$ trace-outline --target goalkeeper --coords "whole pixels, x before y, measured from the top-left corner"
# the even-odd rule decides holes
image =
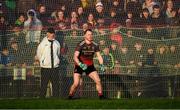
[[[84,40],[79,43],[76,48],[74,55],[75,68],[74,69],[74,81],[70,89],[69,96],[69,97],[67,98],[72,99],[76,90],[79,85],[80,79],[83,72],[85,72],[96,84],[96,88],[98,92],[98,95],[100,99],[104,99],[103,93],[102,91],[102,87],[100,78],[93,63],[93,57],[96,52],[97,56],[97,57],[100,64],[100,69],[101,71],[105,71],[104,69],[102,55],[101,57],[100,50],[98,44],[93,41],[92,29],[87,29],[84,33]]]

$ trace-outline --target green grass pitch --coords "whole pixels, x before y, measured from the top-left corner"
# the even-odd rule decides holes
[[[0,99],[0,109],[14,109],[12,108],[21,109],[180,109],[180,100],[179,98],[175,99],[114,99],[108,100],[90,99],[76,99],[74,100],[49,98],[50,99]]]

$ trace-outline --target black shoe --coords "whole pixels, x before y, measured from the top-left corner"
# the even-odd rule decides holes
[[[68,96],[68,99],[71,100],[73,99],[73,96]]]
[[[100,100],[107,99],[104,95],[102,95],[100,96],[99,97]]]

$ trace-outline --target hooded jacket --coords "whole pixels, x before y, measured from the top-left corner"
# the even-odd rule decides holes
[[[36,14],[35,10],[31,9],[29,10],[28,10],[27,14],[28,18],[29,19],[25,21],[24,25],[24,29],[26,33],[26,43],[35,42],[39,43],[40,41],[40,37],[42,28],[42,24],[40,20],[37,18],[37,14]],[[35,16],[31,16],[30,14],[29,15],[30,12],[35,14],[32,14]],[[31,18],[31,17],[32,17],[32,21]]]

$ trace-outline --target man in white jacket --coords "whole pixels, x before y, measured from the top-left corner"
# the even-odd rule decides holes
[[[59,93],[59,66],[60,58],[59,60],[60,52],[60,43],[56,40],[55,39],[55,32],[53,28],[49,28],[47,32],[47,36],[42,40],[37,49],[37,57],[39,61],[41,69],[41,86],[40,97],[45,97],[48,83],[50,80],[52,84],[52,86],[53,97],[58,97]]]

